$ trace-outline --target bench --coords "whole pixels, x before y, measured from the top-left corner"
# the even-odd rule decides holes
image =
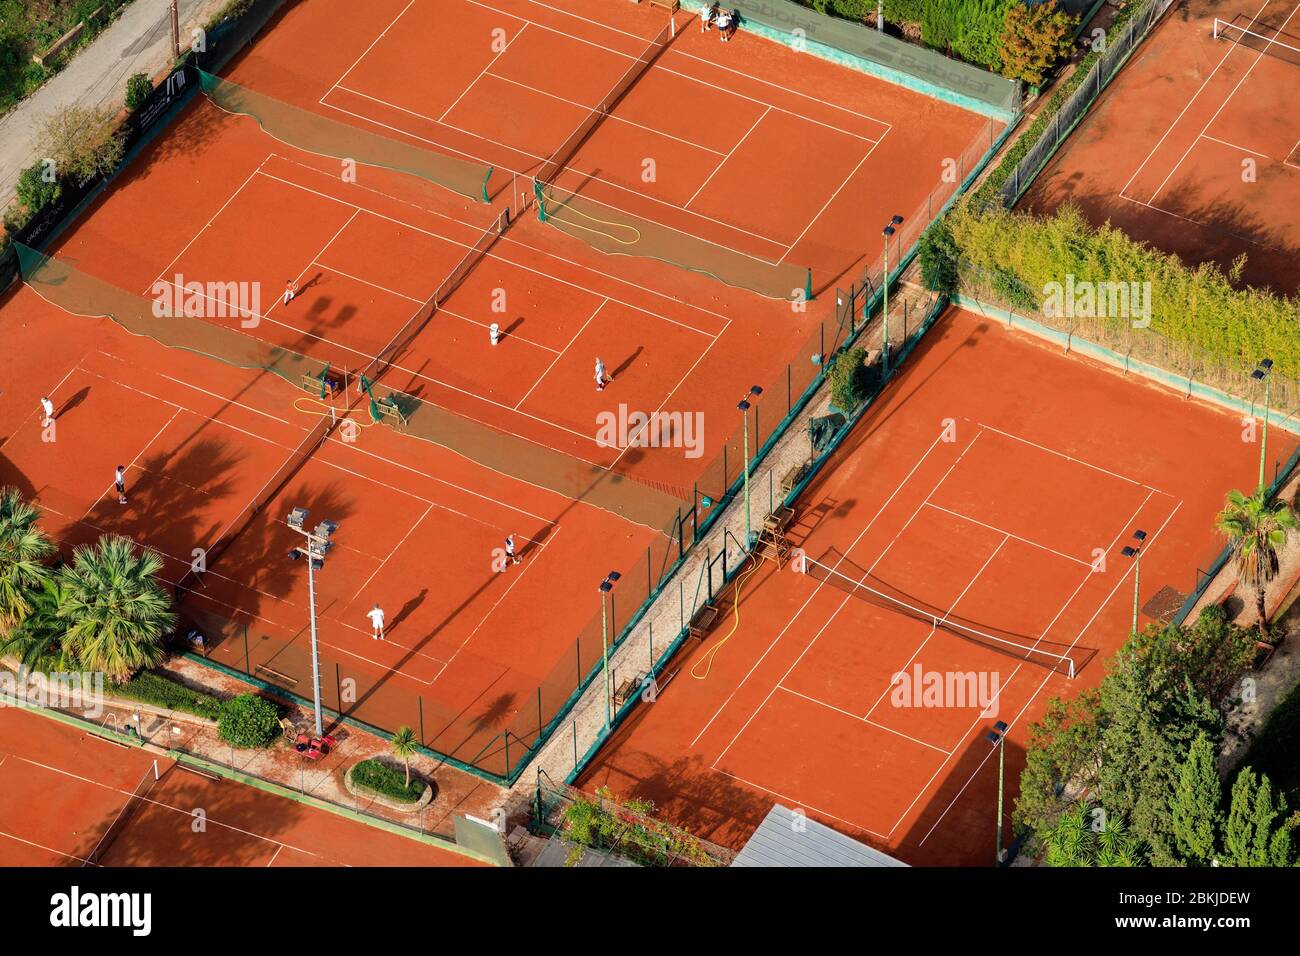
[[[793,520],[795,512],[790,506],[782,505],[763,519],[763,527],[765,531],[783,534]]]
[[[667,9],[671,13],[677,12],[680,8],[679,0],[649,0],[650,6]]]
[[[718,617],[719,611],[715,605],[705,604],[694,616],[688,625],[688,634],[692,639],[702,640],[707,632],[712,626]]]
[[[807,473],[811,463],[807,460],[792,467],[783,474],[780,481],[780,486],[783,494],[788,494],[800,483]]]
[[[616,709],[620,707],[633,697],[640,693],[646,675],[639,671],[635,676],[624,679],[615,690],[612,703]]]

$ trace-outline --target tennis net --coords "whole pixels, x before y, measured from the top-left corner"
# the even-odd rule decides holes
[[[1216,18],[1214,22],[1214,37],[1278,58],[1295,65],[1300,65],[1300,48],[1286,43],[1244,27]]]
[[[159,778],[158,762],[154,760],[151,764],[125,804],[86,859],[82,866],[98,865],[107,851],[124,830],[145,800],[145,796]]]
[[[931,608],[920,606],[921,602],[903,600],[864,583],[865,571],[858,580],[805,555],[800,555],[796,570],[878,607],[927,624],[934,629],[942,629],[956,636],[1001,653],[1039,665],[1073,678],[1076,671],[1074,657],[1048,650],[1040,639],[1028,644],[1026,637],[1003,632],[999,634]]]
[[[675,24],[670,14],[668,22],[594,108],[542,165],[536,177],[541,183],[550,183],[575,155],[583,143],[657,58],[668,46],[675,34]]]
[[[439,285],[430,297],[376,356],[363,372],[363,376],[373,382],[386,372],[415,337],[422,331],[437,312],[441,304],[446,301],[463,282],[469,274],[485,257],[509,223],[509,210],[503,210],[486,229],[451,272]]]

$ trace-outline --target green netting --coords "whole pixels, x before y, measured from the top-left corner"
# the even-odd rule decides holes
[[[534,186],[540,220],[586,242],[605,254],[648,257],[712,277],[729,285],[746,289],[771,298],[795,301],[812,299],[811,270],[789,263],[774,263],[637,216],[625,210],[609,206],[586,197],[535,181]]]
[[[201,88],[214,104],[224,110],[254,118],[268,135],[297,148],[322,155],[406,173],[436,183],[474,200],[488,202],[488,184],[492,171],[491,166],[454,157],[387,138],[280,101],[199,69]]]
[[[241,368],[267,370],[300,387],[306,376],[319,381],[327,363],[271,344],[232,328],[184,315],[156,316],[153,301],[121,289],[86,273],[63,261],[45,255],[23,244],[15,243],[23,280],[44,299],[72,314],[109,318],[132,333],[147,336],[168,347],[186,350]]]

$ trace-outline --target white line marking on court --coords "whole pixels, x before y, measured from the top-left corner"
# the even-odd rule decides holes
[[[918,846],[923,845],[935,831],[947,814],[961,797],[996,749],[990,746],[989,751],[972,772],[968,778],[921,840]],[[1093,615],[1083,626],[1068,649],[1072,649],[1089,629],[1098,616],[1110,602],[1119,588],[1128,576],[1130,569],[1126,569],[1116,582],[1114,586],[1106,597],[1102,599]],[[1016,726],[1037,697],[1055,674],[1049,674],[1043,680],[1018,713],[1012,720],[1008,721],[1008,733]],[[1179,501],[1161,526],[1152,536],[1147,547],[1148,551],[1180,508],[1183,502]],[[1130,521],[1120,532],[1115,543],[1127,532],[1131,530],[1132,522],[1136,517],[1136,513]],[[895,825],[895,830],[906,816],[905,812]],[[999,689],[1003,690],[1010,683],[1010,679]],[[918,801],[924,792],[923,788],[916,798]]]
[[[784,262],[785,258],[804,237],[821,217],[853,178],[857,175],[861,167],[872,154],[881,141],[877,141],[862,157],[858,163],[812,218],[804,229],[789,245],[778,262]]]
[[[310,263],[310,267],[321,269],[375,289],[384,293],[404,300],[422,305],[425,300],[401,292],[384,286],[333,266],[318,258]]]
[[[588,318],[571,338],[562,350],[558,351],[552,361],[514,407],[517,411],[533,392],[549,374],[557,363],[582,334],[608,302],[608,299],[602,299]],[[593,424],[593,435],[595,430]]]
[[[1170,498],[1174,497],[1169,494],[1144,483],[1048,447],[1014,434],[980,422],[975,422],[979,427],[1033,447],[1071,462],[1079,464],[1125,482],[1149,489]]]
[[[1001,528],[982,522],[969,516],[932,503],[928,501],[927,507],[943,512],[965,521],[996,532],[1040,550],[1046,551],[1070,561],[1091,567],[1091,563],[1023,537],[1016,535]]]
[[[168,429],[182,410],[180,406],[167,402],[173,409],[171,416],[165,421],[154,435],[144,443],[135,456],[128,465],[128,470],[137,468],[137,464],[141,458],[154,443],[164,431]],[[110,483],[105,490],[95,500],[79,521],[84,521],[86,517],[98,507],[100,503],[108,493],[108,489],[115,488],[114,483]]]
[[[767,107],[757,117],[754,122],[726,154],[718,153],[723,158],[687,201],[683,204],[683,208],[689,208],[693,202],[731,158],[739,147],[748,139],[750,135],[770,112],[771,107]]]
[[[947,756],[951,756],[951,752],[928,742],[911,736],[888,726],[872,720],[867,717],[850,712],[827,702],[802,693],[782,684],[777,684],[777,689],[839,713],[852,719],[871,726]]]
[[[409,526],[405,535],[399,540],[385,557],[376,566],[372,572],[354,594],[349,604],[355,603],[363,591],[370,586],[371,581],[386,565],[393,555],[403,546],[415,529],[423,523],[435,505],[431,501],[421,516]]]
[[[797,807],[806,807],[825,817],[845,824],[853,828],[870,834],[883,841],[887,839],[884,835],[860,824],[844,819],[805,802],[786,795],[722,769],[714,767],[713,770],[738,781],[746,785],[773,795]]]
[[[485,75],[489,75],[491,68],[519,37],[523,36],[530,22],[525,20],[523,25],[518,32],[508,39],[505,45],[491,58],[480,72],[462,91],[456,98],[438,118],[437,122],[441,123]]]
[[[336,87],[366,58],[373,49],[405,15],[417,0],[411,0],[357,58],[348,68],[322,96],[321,99],[328,95]]]
[[[1230,45],[1221,58],[1167,129],[1119,192],[1119,196],[1124,196],[1130,186],[1168,137],[1179,124],[1183,117],[1192,106],[1196,102],[1231,54],[1233,47]],[[1265,0],[1264,4],[1254,16],[1252,22],[1260,16],[1271,0]]]
[[[1276,161],[1274,158],[1268,155],[1234,143],[1229,142],[1207,134],[1202,134],[1201,138],[1226,146],[1230,148],[1272,161]]]

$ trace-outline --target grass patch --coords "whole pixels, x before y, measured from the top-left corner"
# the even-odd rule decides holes
[[[351,777],[353,784],[359,787],[402,802],[413,803],[418,801],[423,794],[427,784],[413,776],[410,786],[406,784],[404,770],[393,768],[374,759],[368,759],[360,762],[352,768]]]
[[[215,721],[220,717],[223,703],[219,697],[192,689],[153,671],[144,671],[128,682],[111,688],[114,695],[171,710],[179,711]]]

